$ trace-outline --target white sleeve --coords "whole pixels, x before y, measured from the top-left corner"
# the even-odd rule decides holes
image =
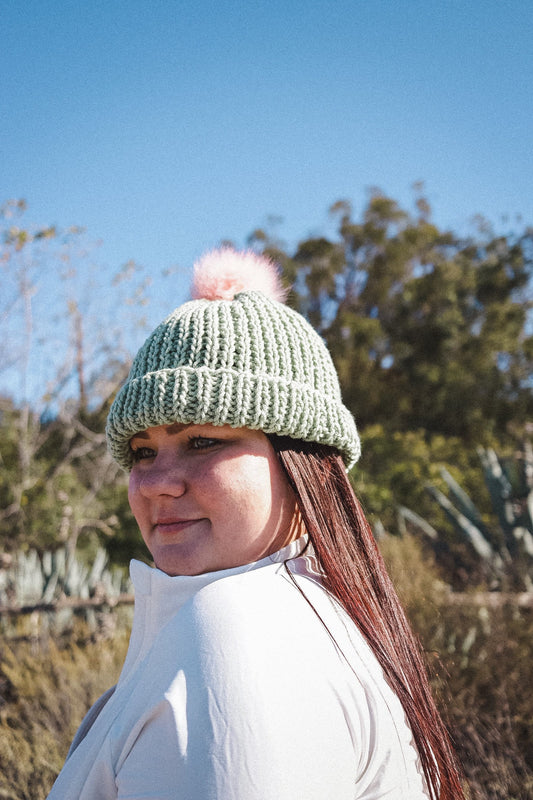
[[[299,629],[299,620],[280,625],[280,615],[273,597],[265,608],[260,595],[222,597],[215,591],[202,594],[202,599],[188,610],[187,622],[181,613],[180,638],[183,642],[183,625],[187,626],[187,657],[181,660],[182,669],[158,703],[153,705],[130,736],[117,772],[118,799],[125,800],[294,800],[299,797],[314,800],[334,797],[338,800],[353,800],[355,768],[353,746],[343,711],[328,680],[316,681],[316,665],[311,664],[308,631]],[[159,658],[169,658],[168,639]]]
[[[258,592],[256,579],[253,593],[232,585],[231,594],[214,585],[200,595],[181,617],[179,638],[188,640],[186,659],[180,656],[181,669],[165,692],[133,730],[117,773],[118,799],[123,800],[321,800],[332,797],[336,800],[417,800],[425,795],[406,790],[405,754],[394,730],[396,720],[388,699],[357,679],[333,644],[324,626],[295,588],[284,581],[278,591]],[[154,670],[158,659],[170,659],[172,636],[170,630],[160,653],[154,653]]]

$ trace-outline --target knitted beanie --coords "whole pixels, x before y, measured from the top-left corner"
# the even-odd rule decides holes
[[[109,449],[116,461],[127,470],[133,465],[129,441],[134,434],[152,427],[176,422],[244,427],[333,446],[340,451],[349,469],[360,455],[360,443],[354,419],[342,402],[338,378],[329,353],[322,339],[302,316],[277,300],[284,294],[271,261],[253,253],[241,253],[226,248],[206,255],[195,267],[194,299],[178,307],[150,335],[136,356],[126,382],[115,398],[108,417],[106,432]]]

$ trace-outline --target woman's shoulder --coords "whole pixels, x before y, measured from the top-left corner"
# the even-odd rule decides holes
[[[282,622],[290,625],[297,620],[300,624],[307,618],[314,616],[306,595],[308,581],[299,576],[295,578],[289,564],[281,563],[273,563],[269,565],[221,578],[205,586],[190,599],[188,611],[200,621],[235,626],[275,626]],[[311,590],[313,594],[326,595],[320,585]]]
[[[319,574],[299,558],[285,563],[272,563],[218,578],[203,586],[176,611],[160,631],[153,644],[150,656],[157,663],[190,665],[190,674],[200,674],[208,663],[214,673],[236,675],[246,668],[248,673],[299,674],[305,683],[322,680],[324,676],[335,691],[346,691],[346,698],[366,705],[377,697],[388,705],[390,691],[384,679],[381,668],[354,622],[322,585]]]
[[[319,651],[322,658],[334,658],[329,637],[314,609],[318,601],[307,597],[308,587],[302,585],[302,579],[294,580],[284,563],[273,563],[262,567],[229,575],[213,581],[202,587],[180,607],[160,632],[155,645],[156,649],[171,650],[182,655],[185,650],[189,659],[196,653],[201,658],[214,659],[228,665],[236,661],[249,663],[250,669],[256,663],[290,663],[295,668],[314,659],[315,664]],[[309,587],[313,591],[324,592],[320,587]]]
[[[215,581],[204,587],[182,607],[174,623],[181,632],[185,630],[189,647],[200,646],[205,654],[208,650],[215,658],[247,660],[250,665],[259,662],[274,666],[282,662],[293,670],[305,670],[307,674],[318,673],[346,677],[346,671],[352,672],[353,664],[357,662],[357,670],[364,683],[366,673],[372,674],[379,671],[372,653],[354,623],[336,601],[325,590],[318,576],[301,564],[295,565],[294,560],[247,571]]]
[[[219,631],[232,638],[259,629],[269,629],[289,625],[294,618],[302,616],[301,599],[288,578],[284,564],[272,564],[267,566],[224,577],[205,586],[192,597],[181,609],[179,615],[182,623],[193,623],[201,629],[209,629],[212,635]]]

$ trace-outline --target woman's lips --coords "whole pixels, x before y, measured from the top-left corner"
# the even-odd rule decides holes
[[[160,520],[155,523],[155,529],[160,533],[164,535],[169,535],[179,533],[184,530],[200,521],[199,519],[189,519],[181,520]]]

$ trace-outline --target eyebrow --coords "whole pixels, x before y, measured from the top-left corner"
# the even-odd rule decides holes
[[[178,433],[192,425],[192,423],[173,423],[162,427],[164,427],[165,435],[170,435]],[[137,438],[144,439],[149,439],[150,435],[147,430],[143,430],[135,433],[132,435],[131,439]]]

